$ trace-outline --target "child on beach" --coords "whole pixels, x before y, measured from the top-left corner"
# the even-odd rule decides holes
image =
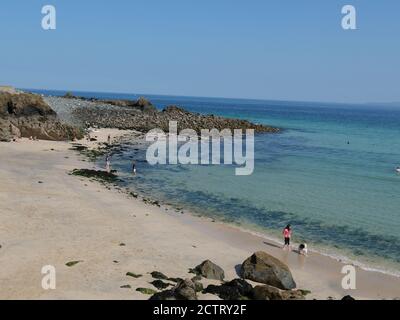
[[[288,248],[291,252],[291,248],[290,241],[292,232],[290,223],[289,223],[283,231],[284,240],[284,244],[283,249],[284,249]]]

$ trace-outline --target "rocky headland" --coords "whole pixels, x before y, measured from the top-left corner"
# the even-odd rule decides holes
[[[44,101],[42,97],[38,95],[20,92],[10,92],[2,91],[0,94],[0,141],[10,141],[13,139],[23,137],[29,137],[46,140],[71,140],[77,138],[83,137],[82,131],[78,128],[64,123],[57,117],[57,113]]]
[[[259,133],[276,133],[280,131],[278,128],[252,123],[246,120],[225,118],[213,115],[203,115],[198,113],[190,112],[178,106],[169,106],[162,110],[158,110],[151,102],[144,98],[140,98],[136,101],[126,100],[104,100],[92,98],[85,98],[68,95],[63,97],[45,97],[48,104],[61,116],[67,121],[76,125],[83,127],[114,128],[126,130],[134,130],[142,132],[147,132],[152,129],[158,128],[168,132],[169,126],[169,121],[178,121],[178,131],[185,129],[192,129],[199,133],[203,129],[216,129],[220,130],[225,129],[253,129]]]
[[[252,123],[246,120],[225,118],[213,115],[204,115],[188,111],[178,106],[169,106],[162,110],[157,109],[150,101],[144,98],[132,100],[85,98],[68,94],[63,97],[44,96],[12,90],[0,90],[0,141],[8,141],[22,137],[29,137],[46,140],[72,140],[81,138],[85,130],[91,127],[104,128],[113,128],[126,130],[134,130],[145,133],[152,129],[157,128],[168,132],[170,121],[177,121],[179,131],[185,129],[192,129],[199,133],[203,129],[216,129],[220,130],[227,129],[253,129],[259,133],[275,133],[280,132],[278,128]]]

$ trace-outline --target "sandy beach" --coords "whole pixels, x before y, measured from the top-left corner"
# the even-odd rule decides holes
[[[15,143],[0,143],[0,288],[0,299],[148,299],[149,296],[136,291],[138,287],[154,289],[150,272],[159,271],[171,277],[193,277],[187,271],[208,258],[224,269],[227,280],[238,278],[235,267],[239,265],[255,251],[262,250],[287,263],[299,288],[312,291],[306,299],[339,299],[348,294],[358,299],[392,299],[400,297],[400,278],[357,268],[357,290],[344,290],[341,286],[343,264],[331,258],[312,252],[307,258],[283,251],[280,245],[235,227],[186,213],[182,214],[163,206],[152,206],[130,196],[123,189],[113,188],[109,189],[97,182],[67,174],[77,168],[95,168],[97,167],[71,148],[71,143],[22,139]],[[44,265],[52,265],[56,268],[57,286],[55,290],[44,290],[41,285],[42,277],[41,270]],[[102,128],[97,134],[98,141],[105,141],[109,133],[114,137],[127,132]],[[137,279],[125,276],[127,272],[144,275]],[[216,296],[200,294],[199,299],[215,299]],[[81,261],[72,267],[65,266],[69,261]],[[204,279],[203,284],[214,283]],[[128,284],[132,288],[120,288]]]

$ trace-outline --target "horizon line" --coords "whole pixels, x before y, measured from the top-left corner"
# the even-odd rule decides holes
[[[321,104],[349,105],[356,105],[360,106],[367,105],[379,105],[386,106],[390,105],[400,107],[400,101],[380,102],[351,102],[329,101],[305,100],[295,100],[279,99],[257,98],[235,97],[210,96],[169,94],[149,93],[135,93],[108,91],[87,90],[77,89],[78,90],[70,89],[55,89],[33,88],[19,88],[15,87],[16,89],[30,91],[28,90],[45,91],[49,91],[86,93],[95,93],[112,94],[131,95],[144,96],[142,97],[151,96],[178,97],[185,98],[204,98],[224,100],[245,100],[249,101],[270,102],[309,103],[316,104],[320,103]]]

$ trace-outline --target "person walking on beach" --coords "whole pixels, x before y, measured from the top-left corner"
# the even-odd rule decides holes
[[[106,160],[106,170],[109,174],[111,171],[111,166],[110,155],[107,155]]]
[[[292,232],[290,223],[288,224],[283,231],[284,240],[284,244],[283,249],[289,248],[287,249],[291,250],[291,248],[290,241]]]
[[[109,145],[110,143],[111,145],[111,135],[108,135],[107,141]]]

